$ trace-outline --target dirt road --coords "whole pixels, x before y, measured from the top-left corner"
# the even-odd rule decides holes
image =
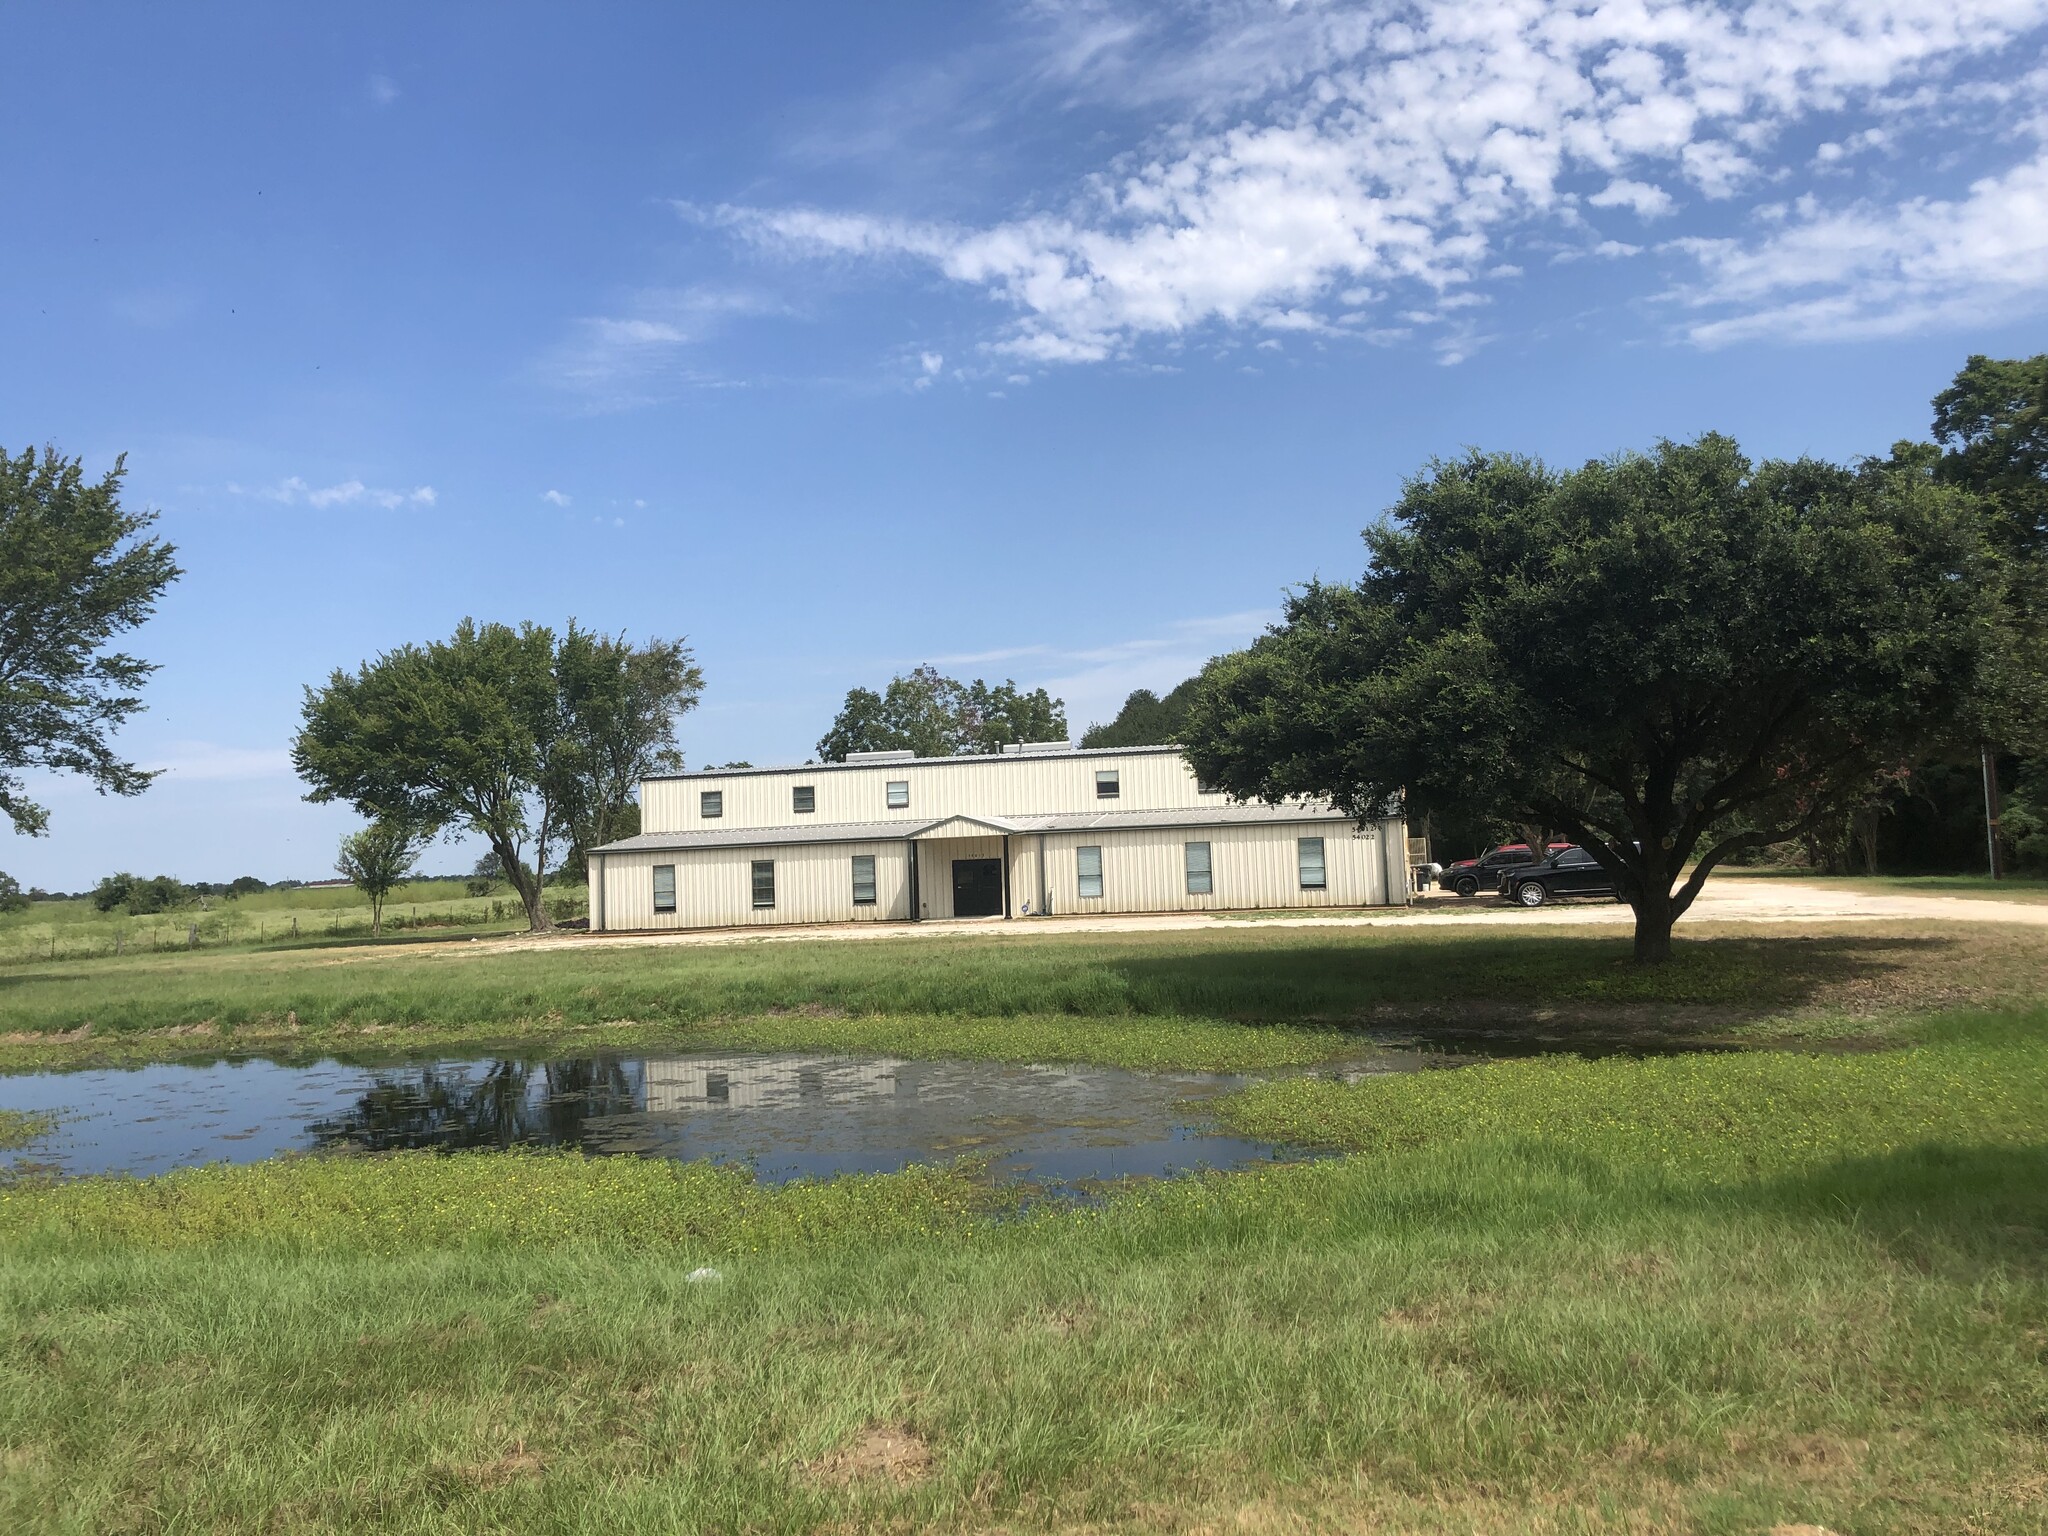
[[[1396,925],[1627,925],[1633,921],[1628,907],[1604,900],[1559,902],[1534,911],[1516,908],[1489,896],[1467,900],[1435,893],[1408,909],[1370,909],[1250,920],[1195,913],[1067,917],[1009,922],[998,919],[949,920],[920,923],[856,923],[799,927],[592,935],[571,933],[507,941],[511,947],[571,944],[671,945],[885,940],[945,935],[1014,936],[1024,934],[1146,933],[1243,927],[1366,927]],[[1737,877],[1711,880],[1679,928],[1714,922],[1813,924],[1864,921],[1926,921],[2023,924],[2048,929],[2048,903],[1907,894],[1872,894],[1814,883]],[[501,953],[507,943],[490,946]]]

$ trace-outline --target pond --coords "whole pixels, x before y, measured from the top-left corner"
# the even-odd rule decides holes
[[[11,1160],[64,1175],[151,1174],[214,1161],[249,1162],[289,1152],[378,1152],[411,1148],[575,1147],[589,1153],[746,1163],[767,1182],[899,1168],[977,1153],[990,1159],[992,1176],[1081,1191],[1110,1180],[1245,1166],[1287,1154],[1273,1145],[1223,1134],[1203,1104],[1249,1081],[1234,1075],[770,1053],[443,1060],[382,1065],[246,1060],[0,1076],[0,1108],[53,1113],[57,1127]],[[1424,1052],[1384,1050],[1343,1063],[1343,1074],[1413,1071],[1447,1060]]]

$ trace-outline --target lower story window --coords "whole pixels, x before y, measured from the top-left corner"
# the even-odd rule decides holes
[[[1103,892],[1102,850],[1098,845],[1077,848],[1077,877],[1078,895],[1082,898],[1102,898]]]
[[[775,866],[772,860],[752,861],[751,871],[752,887],[752,906],[757,909],[772,908],[775,904]]]
[[[1184,844],[1186,889],[1188,894],[1211,894],[1213,889],[1211,857],[1211,845],[1207,842],[1193,842]]]
[[[852,857],[852,878],[853,902],[856,906],[876,904],[876,863],[874,855],[860,855]]]
[[[658,914],[677,911],[675,865],[659,865],[652,868],[653,911]]]
[[[1326,859],[1324,838],[1317,837],[1298,839],[1298,867],[1300,888],[1304,890],[1321,890],[1327,887]]]

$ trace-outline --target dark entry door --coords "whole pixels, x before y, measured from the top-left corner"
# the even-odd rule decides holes
[[[1000,859],[959,859],[953,861],[953,910],[956,917],[1000,916],[1003,911],[1002,868]]]

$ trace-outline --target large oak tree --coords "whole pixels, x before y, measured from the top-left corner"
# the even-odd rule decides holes
[[[1975,498],[1928,476],[1872,464],[1857,472],[1814,461],[1750,463],[1730,439],[1713,435],[1558,472],[1524,456],[1479,454],[1431,464],[1366,538],[1371,565],[1357,585],[1313,583],[1290,598],[1282,625],[1204,670],[1184,739],[1201,777],[1247,799],[1323,796],[1363,818],[1393,805],[1456,808],[1561,831],[1609,869],[1635,912],[1638,960],[1668,958],[1672,928],[1716,865],[1739,851],[1787,839],[1869,793],[1871,783],[1951,727],[1969,701],[1995,617],[1982,598],[1987,559],[1984,521]]]
[[[641,650],[570,627],[563,637],[531,623],[513,627],[464,619],[450,640],[400,647],[350,673],[337,669],[323,689],[308,688],[292,759],[315,801],[344,801],[369,818],[423,827],[462,827],[484,838],[536,931],[552,926],[541,895],[552,851],[573,842],[579,826],[598,831],[616,824],[619,798],[631,791],[636,765],[654,766],[674,744],[674,719],[695,704],[702,678],[680,643],[653,641]]]

